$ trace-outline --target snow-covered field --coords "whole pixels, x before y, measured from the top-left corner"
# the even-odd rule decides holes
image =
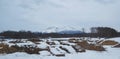
[[[71,43],[67,41],[60,41],[63,43],[70,44],[68,45],[61,45],[59,41],[57,41],[58,39],[58,37],[56,41],[55,40],[55,39],[52,41],[52,39],[44,40],[41,42],[37,42],[41,44],[36,44],[30,41],[24,41],[27,39],[23,39],[24,43],[15,43],[19,46],[28,45],[38,46],[37,47],[45,49],[44,48],[50,47],[49,48],[51,52],[47,51],[42,51],[38,52],[41,54],[28,54],[24,52],[17,52],[10,54],[0,54],[0,59],[120,59],[120,48],[112,48],[112,45],[103,46],[106,48],[106,51],[100,51],[86,50],[86,52],[79,53],[74,50],[71,45],[73,45],[76,43]],[[9,40],[11,39],[6,39],[6,41],[2,41],[4,42],[2,43],[9,44],[9,46],[16,45],[12,43],[10,43],[8,42],[13,41],[13,39]],[[108,39],[104,39],[107,40],[114,40],[120,43],[120,38],[112,38]],[[65,51],[59,48],[59,46],[61,46],[67,49],[70,53],[68,53]],[[47,41],[52,42],[54,42],[56,44],[50,45],[46,43]],[[65,56],[56,56],[53,54],[65,54]],[[93,42],[95,40],[99,40],[96,38],[92,38]],[[68,38],[67,39],[68,41]]]

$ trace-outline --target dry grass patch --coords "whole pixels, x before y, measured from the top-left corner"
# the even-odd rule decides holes
[[[25,46],[27,45],[19,47],[18,45],[14,45],[10,47],[8,46],[10,45],[4,44],[3,43],[1,44],[0,45],[1,50],[0,48],[0,54],[2,54],[6,53],[6,54],[18,52],[25,52],[29,54],[39,54],[40,48],[36,47],[29,46]]]
[[[42,41],[38,38],[32,38],[27,40],[30,41],[34,43],[38,44],[38,42]]]
[[[90,50],[101,51],[105,51],[105,48],[103,46],[96,44],[90,44],[85,40],[82,41],[77,43],[77,45],[81,47],[82,48]]]
[[[81,48],[85,48],[90,45],[88,43],[86,40],[81,40],[83,41],[75,43],[78,44],[76,45],[83,47]]]
[[[86,49],[90,50],[101,51],[105,51],[105,48],[103,46],[99,45],[90,44]]]
[[[102,45],[115,45],[119,43],[113,40],[107,40],[99,43]]]
[[[2,43],[0,43],[0,48],[1,46],[0,53],[4,53],[8,52],[9,46],[9,45]]]

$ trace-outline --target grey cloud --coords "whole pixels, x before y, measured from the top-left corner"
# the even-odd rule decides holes
[[[101,26],[109,26],[114,27],[118,29],[120,29],[119,24],[120,18],[119,14],[120,16],[120,1],[118,0],[84,0],[0,0],[0,28],[1,26],[2,30],[9,29],[25,29],[25,30],[29,29],[35,31],[33,30],[37,30],[39,31],[43,28],[54,26],[65,26],[80,27],[84,27]],[[11,23],[14,21],[16,23]],[[24,24],[24,28],[23,26]]]

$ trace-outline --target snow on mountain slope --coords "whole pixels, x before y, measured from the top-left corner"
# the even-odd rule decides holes
[[[48,28],[42,32],[45,33],[56,33],[65,34],[69,34],[82,33],[82,31],[75,29],[77,28],[69,27],[50,27]]]

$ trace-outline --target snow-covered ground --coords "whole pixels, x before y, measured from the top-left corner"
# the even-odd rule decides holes
[[[47,48],[45,47],[49,46],[52,53],[57,54],[61,54],[61,53],[66,55],[64,56],[60,56],[60,57],[52,55],[51,54],[49,51],[42,51],[38,52],[41,54],[29,54],[22,52],[18,52],[10,54],[0,54],[0,59],[120,59],[120,48],[113,48],[110,46],[104,46],[106,49],[107,50],[102,52],[96,51],[86,50],[86,52],[80,53],[76,53],[72,47],[70,46],[64,45],[66,46],[62,45],[59,45],[61,44],[57,41],[53,41],[57,44],[55,45],[53,45],[51,46],[45,43],[47,41],[43,42],[40,42],[40,44],[36,44],[38,47],[43,48]],[[69,54],[59,48],[59,46],[61,46],[69,50],[71,53]],[[120,43],[120,37],[116,38],[111,38],[107,40],[114,40]],[[28,43],[36,45],[34,43],[30,42],[27,42],[28,46],[30,44]],[[24,45],[27,43],[18,43],[18,45]],[[9,41],[11,41],[9,40],[7,41],[6,41],[3,43],[9,44]],[[68,42],[63,41],[63,42],[68,43]],[[13,44],[11,43],[10,43],[11,46]]]
[[[107,50],[109,51],[103,52],[90,51],[88,50],[87,52],[83,53],[79,53],[75,54],[77,53],[73,54],[66,54],[65,57],[49,56],[50,54],[50,53],[46,51],[40,53],[43,53],[40,55],[33,54],[31,55],[25,53],[21,53],[17,52],[18,53],[8,54],[0,55],[0,59],[120,59],[120,48],[113,48],[107,47]]]

